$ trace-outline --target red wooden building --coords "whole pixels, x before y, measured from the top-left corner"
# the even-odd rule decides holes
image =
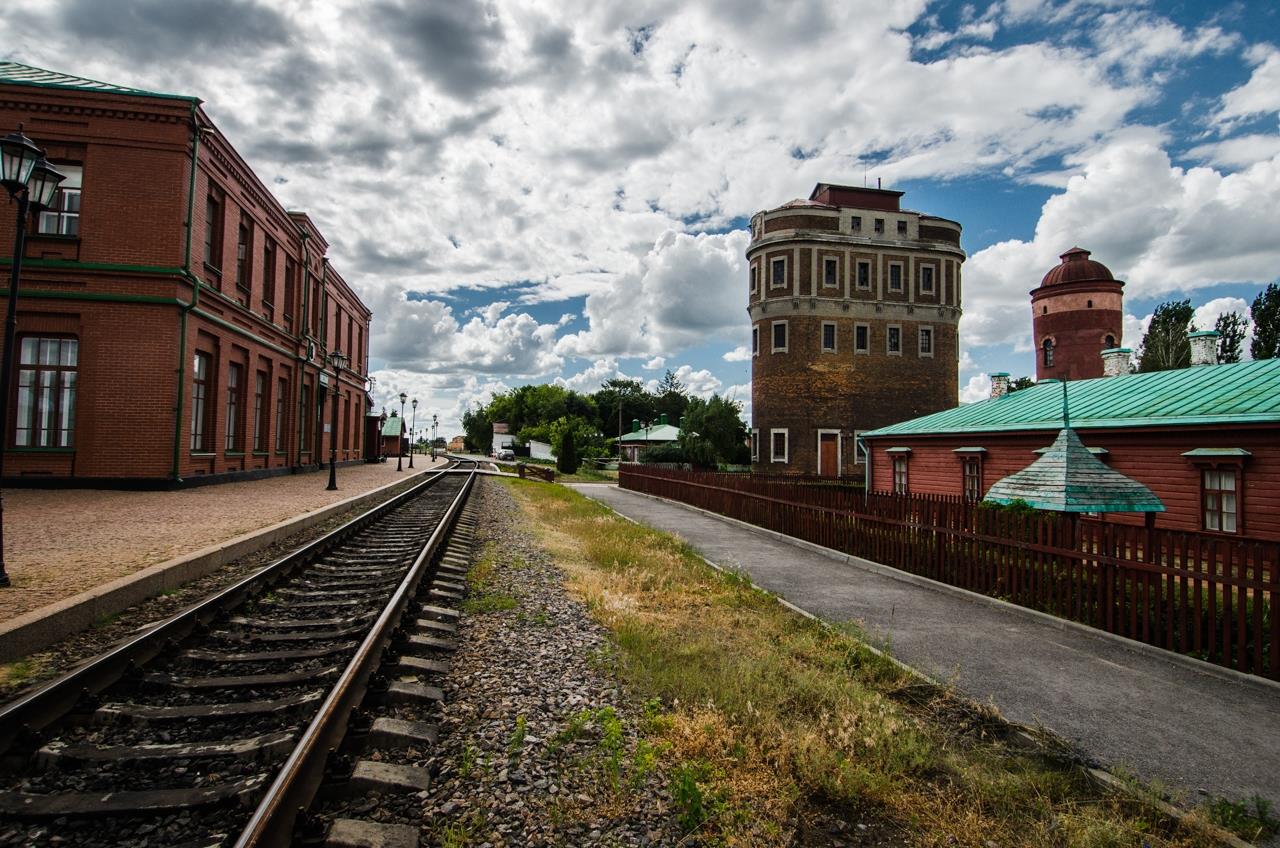
[[[321,464],[335,444],[342,463],[362,458],[370,311],[325,258],[328,242],[306,214],[286,211],[207,117],[198,98],[149,92],[0,62],[0,134],[22,128],[67,177],[54,207],[30,222],[18,307],[18,345],[9,415],[4,432],[6,483],[111,486],[159,486],[284,473]],[[14,205],[0,206],[0,251],[14,243]],[[327,356],[337,350],[349,357],[348,367],[335,371]],[[338,429],[330,433],[334,399],[338,404]]]
[[[1070,422],[1086,446],[1109,466],[1151,488],[1167,509],[1156,516],[1157,527],[1280,540],[1280,360],[1264,360],[1072,381],[1067,384]],[[1063,425],[1062,383],[1047,380],[1024,390],[1002,394],[999,382],[993,398],[864,433],[868,488],[874,491],[953,495],[980,500],[995,482],[1026,467],[1052,442]],[[1114,514],[1108,520],[1141,522],[1141,516]]]

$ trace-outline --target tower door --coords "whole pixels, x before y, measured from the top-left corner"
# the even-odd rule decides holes
[[[839,475],[839,434],[834,432],[819,432],[819,475],[824,476],[834,477]]]

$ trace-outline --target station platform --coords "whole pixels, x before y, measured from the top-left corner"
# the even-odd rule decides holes
[[[810,545],[680,504],[602,484],[575,484],[573,488],[637,522],[681,537],[713,564],[743,570],[756,584],[830,623],[857,623],[874,646],[940,682],[952,684],[973,701],[994,704],[1007,719],[1028,726],[1043,725],[1109,768],[1128,769],[1146,781],[1163,783],[1182,804],[1195,805],[1215,795],[1242,801],[1257,795],[1280,807],[1280,685],[1180,657],[883,566]]]

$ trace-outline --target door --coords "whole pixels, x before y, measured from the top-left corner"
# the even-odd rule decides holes
[[[839,433],[820,432],[819,437],[819,475],[834,477],[839,475]]]

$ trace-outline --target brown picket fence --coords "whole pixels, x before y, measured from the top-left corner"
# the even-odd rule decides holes
[[[800,481],[629,464],[619,466],[619,486],[674,500],[915,574],[1084,624],[1131,639],[1243,672],[1280,680],[1280,542],[1140,527],[1057,513],[990,509],[956,498],[922,495],[896,496]]]

